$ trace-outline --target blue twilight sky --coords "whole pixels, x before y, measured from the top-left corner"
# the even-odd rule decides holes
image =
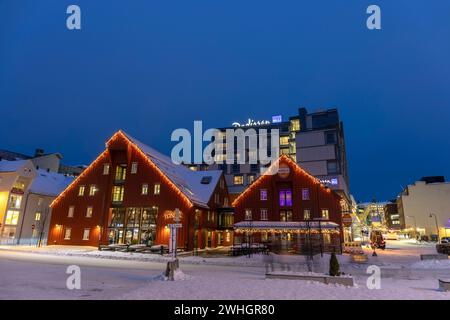
[[[308,1],[226,0],[184,0],[180,1],[126,0],[0,0],[0,148],[31,154],[39,146],[50,152],[61,152],[67,164],[89,164],[103,148],[105,140],[119,127],[167,154],[173,145],[170,139],[171,130],[181,127],[192,129],[194,120],[203,120],[206,127],[220,127],[249,118],[266,119],[277,113],[287,117],[296,113],[299,105],[311,111],[319,108],[338,107],[345,126],[351,190],[358,201],[394,198],[403,186],[425,175],[446,175],[450,180],[450,1],[446,0],[312,0]],[[69,31],[66,27],[66,7],[71,4],[80,5],[82,12],[82,31]],[[380,5],[382,12],[382,31],[369,31],[366,27],[366,8],[371,4]]]

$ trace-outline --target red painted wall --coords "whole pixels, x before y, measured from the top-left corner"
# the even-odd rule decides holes
[[[331,190],[321,185],[300,169],[291,161],[281,156],[280,162],[280,166],[284,165],[289,167],[289,174],[285,176],[279,174],[263,176],[258,179],[249,187],[248,191],[235,200],[233,204],[235,208],[235,223],[245,220],[245,209],[252,209],[252,220],[260,220],[260,209],[268,209],[268,221],[280,221],[279,211],[283,209],[292,211],[293,216],[291,221],[304,221],[303,211],[306,209],[311,209],[311,219],[321,216],[321,209],[329,209],[329,221],[342,225],[341,209],[340,202],[340,196]],[[292,207],[280,207],[278,191],[285,187],[291,189],[293,201]],[[309,188],[310,200],[302,200],[302,188]],[[268,194],[266,201],[260,200],[260,189],[266,189]]]
[[[169,233],[165,225],[175,222],[171,219],[165,219],[164,212],[179,208],[182,213],[182,227],[178,232],[178,243],[180,247],[187,246],[192,250],[194,235],[194,216],[196,209],[202,210],[199,226],[201,231],[209,229],[215,231],[218,221],[207,221],[207,209],[197,208],[188,203],[185,198],[164,179],[159,172],[148,164],[148,160],[139,152],[129,144],[127,140],[119,135],[116,139],[109,141],[107,150],[98,157],[85,171],[55,202],[52,207],[52,215],[48,240],[48,244],[77,245],[84,245],[95,246],[108,243],[108,227],[111,213],[110,209],[112,200],[112,189],[114,184],[116,165],[127,163],[124,197],[121,207],[147,207],[158,206],[156,243],[168,245]],[[211,211],[216,212],[217,208],[223,204],[224,197],[228,197],[227,187],[221,188],[219,183],[215,191],[220,194],[220,203],[214,203],[214,196],[211,197],[209,204]],[[84,228],[91,228],[90,240],[82,240]],[[72,229],[71,240],[64,240],[64,230],[69,227]],[[96,185],[99,190],[94,196],[89,196],[89,185]],[[145,182],[149,187],[148,195],[141,195],[141,187]],[[204,232],[199,232],[199,247],[205,246]],[[103,167],[106,162],[110,164],[109,175],[103,175]],[[154,195],[154,183],[160,183],[160,195]],[[75,207],[74,218],[67,217],[70,205]],[[87,206],[93,206],[93,214],[91,218],[86,217]],[[131,165],[134,161],[138,163],[136,175],[131,173]],[[85,192],[83,196],[77,196],[80,185],[85,185]]]

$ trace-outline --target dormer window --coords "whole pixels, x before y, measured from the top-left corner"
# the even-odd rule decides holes
[[[137,162],[133,162],[131,165],[131,174],[136,174],[137,172],[138,164]]]

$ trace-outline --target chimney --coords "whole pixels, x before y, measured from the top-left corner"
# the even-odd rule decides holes
[[[39,157],[44,155],[44,150],[39,148],[37,148],[36,150],[35,148],[35,153],[34,157]]]

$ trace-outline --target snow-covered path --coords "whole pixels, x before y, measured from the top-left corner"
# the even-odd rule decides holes
[[[450,300],[450,292],[438,292],[437,278],[450,277],[450,260],[439,262],[420,262],[418,254],[432,252],[432,246],[419,246],[412,244],[395,243],[390,245],[387,250],[380,252],[378,257],[369,257],[369,264],[380,265],[382,272],[381,290],[369,290],[366,286],[367,275],[366,271],[367,265],[350,264],[346,255],[339,257],[342,270],[355,276],[356,286],[352,288],[291,280],[264,279],[265,270],[260,256],[250,259],[243,257],[238,258],[204,259],[196,257],[182,258],[180,267],[184,273],[190,276],[189,280],[171,282],[156,280],[165,268],[164,262],[156,261],[137,255],[131,256],[125,253],[108,253],[98,258],[98,251],[86,250],[72,251],[61,248],[53,252],[41,249],[38,253],[27,250],[0,250],[0,299],[238,299],[443,299]],[[81,267],[81,290],[67,290],[66,285],[66,267],[73,264]],[[286,259],[296,259],[294,256]]]

